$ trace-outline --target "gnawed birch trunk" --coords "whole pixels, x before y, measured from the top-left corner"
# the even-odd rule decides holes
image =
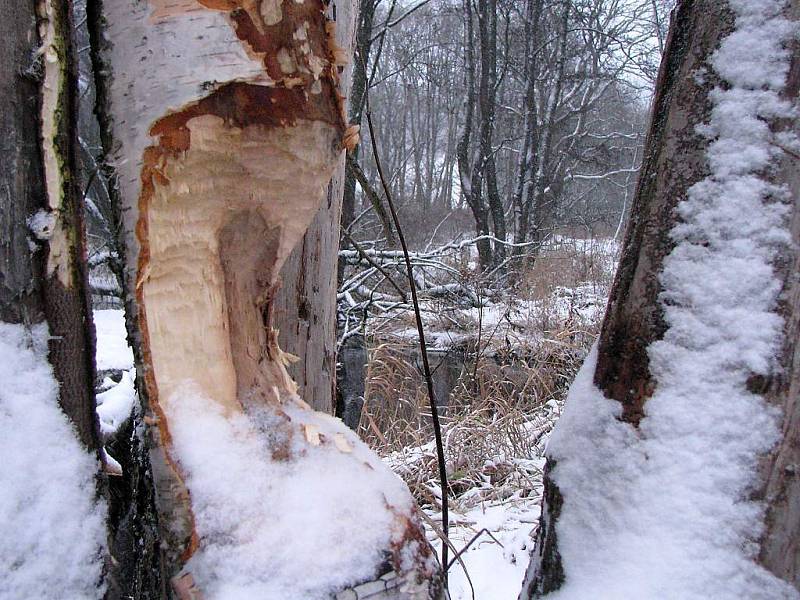
[[[712,112],[713,89],[726,86],[712,68],[711,56],[734,27],[734,13],[728,2],[685,0],[677,4],[659,75],[644,158],[623,250],[597,347],[597,360],[592,383],[606,398],[620,402],[619,421],[629,424],[646,439],[638,426],[648,415],[648,404],[658,385],[650,364],[652,343],[662,340],[669,327],[665,317],[663,274],[665,261],[675,247],[674,226],[679,223],[678,203],[687,198],[691,187],[709,177],[711,171],[707,151],[713,139],[703,136],[698,127],[709,122]],[[796,155],[790,152],[771,164],[777,169],[768,172],[770,181],[786,186],[794,246],[774,246],[772,260],[776,278],[783,286],[776,311],[784,320],[783,351],[774,356],[769,377],[751,375],[747,389],[783,410],[780,437],[774,451],[762,459],[761,490],[751,490],[766,506],[766,527],[758,543],[761,551],[757,561],[773,574],[800,589],[798,548],[800,543],[800,481],[795,468],[800,458],[800,405],[797,400],[800,381],[798,350],[800,307],[798,280],[798,237],[800,230],[800,193],[796,171]],[[575,498],[563,495],[557,483],[559,462],[549,457],[545,475],[545,496],[537,541],[519,598],[538,598],[563,587],[571,579],[560,552],[559,517]],[[791,72],[781,95],[796,104],[800,71],[796,41],[792,44]],[[775,118],[768,120],[771,130],[797,130],[797,121]],[[800,3],[790,0],[783,15],[796,23]],[[698,319],[698,348],[703,346],[703,319]],[[586,481],[586,489],[596,489],[597,481]],[[743,225],[753,215],[743,215]],[[570,456],[570,460],[580,461],[582,457]]]
[[[356,585],[392,571],[396,597],[421,598],[437,594],[435,564],[406,491],[393,495],[379,465],[341,423],[312,412],[285,368],[292,360],[279,346],[274,317],[281,270],[317,214],[326,236],[336,239],[338,197],[320,214],[329,180],[342,164],[342,151],[357,142],[357,132],[347,126],[339,78],[349,52],[354,16],[350,2],[267,0],[106,0],[98,3],[95,28],[100,32],[101,102],[110,163],[116,171],[126,257],[126,307],[137,360],[140,394],[149,417],[148,432],[163,544],[176,595],[189,598],[198,591],[214,598],[234,587],[263,595],[262,587],[281,583],[290,597],[304,597]],[[326,294],[336,277],[320,263],[284,285],[300,302],[288,302],[280,326],[286,330],[308,292]],[[313,496],[309,515],[283,502],[280,486],[318,486],[320,476],[331,479],[330,495]],[[309,563],[309,572],[320,569],[312,559],[319,552],[334,559],[322,574],[286,580],[294,565]],[[306,371],[325,368],[312,357],[331,350],[320,338],[307,350]],[[387,520],[368,533],[345,540],[344,527],[356,529],[384,514]],[[375,500],[364,514],[348,512],[358,489]],[[303,520],[326,529],[306,547],[297,548],[296,539],[309,539]],[[270,538],[271,531],[284,531],[287,522],[297,527],[280,542]],[[264,494],[247,503],[241,498],[262,485]],[[322,459],[342,467],[314,471]],[[245,530],[236,517],[245,511],[252,522]],[[261,550],[248,550],[251,539],[261,540]],[[226,465],[213,471],[211,460]],[[197,452],[211,452],[200,461]],[[343,530],[332,535],[327,526]]]

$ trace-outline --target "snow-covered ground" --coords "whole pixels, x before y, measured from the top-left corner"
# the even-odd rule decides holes
[[[102,597],[103,589],[99,588],[105,545],[105,503],[97,500],[95,478],[99,466],[96,458],[84,450],[67,418],[59,409],[58,386],[47,358],[48,331],[46,325],[26,326],[0,323],[0,454],[3,458],[0,479],[0,600],[71,598],[85,600]]]
[[[97,411],[101,435],[105,443],[129,420],[136,405],[135,376],[133,353],[127,342],[124,313],[123,309],[94,310],[93,315],[96,332],[96,366],[99,373],[107,373],[100,386],[101,391],[97,396]],[[104,447],[102,452],[106,470],[111,473],[121,474],[121,467],[116,459]]]
[[[96,355],[96,362],[98,371],[113,370],[129,370],[133,368],[133,355],[131,349],[128,345],[126,335],[124,313],[123,309],[107,309],[105,310],[95,310],[93,315],[96,331],[97,344]]]
[[[484,532],[461,556],[474,588],[475,600],[516,600],[519,594],[533,543],[532,538],[540,512],[540,494],[526,498],[512,497],[503,501],[478,505],[462,513],[450,514],[451,528],[449,538],[455,547],[460,550],[477,534],[485,529],[492,535]],[[472,590],[464,569],[456,560],[449,572],[449,586],[452,600],[472,600]],[[439,553],[441,544],[437,537],[433,542]],[[433,519],[440,518],[440,514],[432,514]]]
[[[485,456],[484,469],[480,484],[450,500],[449,527],[448,537],[453,547],[460,551],[469,545],[461,555],[462,563],[453,560],[454,552],[450,552],[449,586],[452,600],[470,600],[474,597],[478,600],[515,600],[519,594],[538,525],[542,492],[542,471],[545,462],[544,451],[550,433],[560,414],[561,406],[552,399],[525,422],[519,424],[517,433],[532,440],[527,452],[511,453],[508,448],[499,448],[494,456]],[[437,500],[441,500],[441,489],[437,484],[435,470],[430,467],[435,461],[435,447],[432,441],[421,446],[405,448],[384,458],[392,469],[406,479],[416,479],[415,473],[426,472],[430,478],[421,483]],[[429,540],[441,556],[441,513],[437,506],[426,504],[423,509],[429,518],[426,529]],[[451,480],[456,479],[458,473],[451,473]],[[497,477],[498,472],[506,475]]]
[[[529,422],[520,424],[516,434],[537,441],[525,451],[511,456],[507,450],[514,444],[506,444],[503,456],[486,456],[487,473],[495,463],[514,470],[515,478],[497,483],[488,474],[482,484],[450,501],[449,540],[459,550],[485,529],[461,556],[464,565],[454,562],[448,574],[452,600],[471,600],[473,596],[478,600],[515,600],[519,594],[537,529],[541,502],[545,444],[562,408],[552,399],[537,412],[529,415]],[[570,277],[561,272],[553,273],[553,281],[536,293],[514,295],[502,294],[482,299],[482,307],[443,306],[427,300],[423,306],[427,340],[431,348],[442,350],[476,340],[480,328],[481,346],[487,350],[517,348],[524,352],[552,344],[561,345],[558,335],[595,330],[604,313],[619,247],[613,239],[587,240],[559,237],[552,242],[550,260],[556,254],[559,260],[595,260],[595,281],[559,282]],[[440,499],[442,494],[433,475],[429,481],[418,482],[418,472],[434,473],[435,448],[431,442],[418,447],[408,447],[385,458],[388,464],[408,481],[425,486],[429,494]],[[417,342],[417,330],[402,320],[386,323],[379,333],[380,339],[412,346]],[[441,540],[434,527],[427,525],[428,539],[441,554]],[[434,523],[441,524],[441,514],[436,507],[428,505],[423,508]]]

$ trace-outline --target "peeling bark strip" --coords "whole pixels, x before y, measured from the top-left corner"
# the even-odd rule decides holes
[[[140,391],[150,416],[151,455],[169,567],[173,574],[186,567],[175,581],[176,594],[195,594],[195,587],[213,596],[221,586],[241,583],[221,581],[204,548],[236,556],[238,534],[218,530],[212,510],[228,490],[213,487],[192,449],[192,425],[202,420],[219,433],[218,442],[234,454],[259,443],[268,454],[252,453],[254,477],[284,463],[299,472],[312,456],[346,461],[361,481],[375,481],[375,492],[382,493],[376,467],[344,437],[346,428],[311,412],[285,369],[292,357],[281,351],[272,325],[273,301],[281,268],[317,213],[334,170],[341,165],[342,149],[357,142],[357,130],[347,128],[338,78],[352,31],[352,11],[347,4],[338,7],[339,29],[325,17],[328,7],[319,0],[106,0],[95,9],[103,77],[100,94],[111,164],[116,172],[125,241],[127,306],[137,358]],[[355,584],[381,574],[380,564],[387,558],[406,584],[406,597],[427,597],[434,568],[411,503],[391,501],[388,488],[379,507],[394,517],[378,557],[374,547],[364,548],[368,570],[331,574],[331,585]],[[342,498],[317,498],[320,512],[342,507]],[[233,470],[244,467],[225,456],[219,459]],[[293,517],[277,513],[258,521]]]
[[[77,185],[75,149],[77,75],[70,42],[70,16],[69,3],[53,0],[40,0],[36,5],[39,46],[32,58],[37,64],[31,67],[40,77],[40,99],[39,146],[42,178],[44,182],[44,205],[34,214],[28,215],[29,236],[43,255],[42,306],[51,336],[48,342],[49,358],[60,386],[59,403],[74,424],[81,441],[86,448],[95,450],[99,447],[93,394],[94,372],[94,336],[86,278],[84,226],[80,192]],[[31,171],[22,171],[22,177],[36,178]]]

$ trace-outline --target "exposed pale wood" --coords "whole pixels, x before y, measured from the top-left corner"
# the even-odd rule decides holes
[[[169,185],[155,185],[147,217],[149,260],[140,269],[137,285],[147,316],[149,351],[160,405],[168,404],[171,396],[189,378],[229,411],[240,410],[241,403],[250,402],[249,393],[271,392],[273,386],[293,392],[281,364],[264,355],[271,343],[269,325],[265,328],[263,313],[270,308],[272,286],[277,283],[279,269],[315,212],[331,172],[336,130],[325,123],[298,120],[295,126],[265,130],[259,128],[231,129],[217,116],[197,117],[188,123],[193,145],[178,160],[167,162],[161,173]]]

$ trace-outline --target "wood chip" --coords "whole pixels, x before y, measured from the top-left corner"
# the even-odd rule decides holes
[[[321,444],[319,428],[315,425],[311,424],[307,424],[303,426],[305,435],[307,442],[313,446],[318,446]]]
[[[203,600],[203,596],[201,592],[196,586],[191,573],[186,573],[175,577],[174,577],[171,582],[176,595],[179,600]]]
[[[341,452],[346,453],[352,453],[353,449],[352,445],[350,443],[342,433],[337,433],[334,437],[334,444]]]
[[[278,404],[278,405],[282,404],[282,400],[278,387],[273,385],[272,390]]]
[[[294,399],[295,403],[301,408],[302,408],[306,410],[313,411],[313,408],[306,402],[301,398],[299,396],[295,396]]]

